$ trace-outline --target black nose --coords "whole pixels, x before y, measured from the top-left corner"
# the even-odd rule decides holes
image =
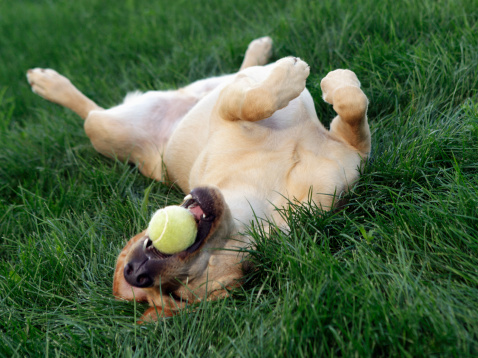
[[[124,276],[126,280],[130,285],[141,288],[151,287],[153,284],[153,280],[150,275],[143,270],[144,262],[132,261],[125,265],[124,272]]]

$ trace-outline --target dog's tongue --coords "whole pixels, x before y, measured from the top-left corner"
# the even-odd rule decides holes
[[[189,210],[194,216],[197,222],[199,222],[202,218],[204,214],[204,213],[200,206],[199,205],[195,205],[197,206],[187,208],[189,209]]]

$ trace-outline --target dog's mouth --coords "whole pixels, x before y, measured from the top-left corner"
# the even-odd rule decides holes
[[[165,287],[172,278],[180,278],[187,274],[187,267],[186,262],[191,258],[197,254],[209,238],[217,228],[222,216],[224,208],[222,204],[223,200],[221,194],[213,189],[205,187],[201,187],[193,190],[190,194],[186,196],[181,206],[186,208],[191,212],[195,219],[198,231],[194,243],[186,249],[177,253],[171,255],[162,253],[154,247],[151,239],[147,235],[139,245],[132,249],[128,254],[127,263],[124,268],[124,276],[127,282],[133,286],[143,288],[149,287],[153,286],[157,277],[162,277],[161,285]],[[183,264],[178,265],[179,261]]]
[[[212,226],[216,218],[216,213],[214,209],[214,200],[210,194],[202,190],[194,190],[185,197],[183,202],[180,206],[187,208],[194,217],[197,227],[197,234],[194,243],[186,249],[178,253],[172,254],[166,254],[161,252],[154,247],[152,241],[148,236],[145,240],[143,246],[144,253],[150,258],[160,259],[158,260],[166,259],[172,256],[182,254],[190,254],[198,250],[211,231]]]

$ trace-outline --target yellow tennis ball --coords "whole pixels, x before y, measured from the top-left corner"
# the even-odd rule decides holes
[[[186,249],[194,243],[197,233],[197,225],[194,217],[192,213],[184,207],[176,206],[169,206],[157,211],[153,216],[149,224],[147,232],[153,243],[153,246],[161,252],[167,254],[172,254],[177,253]]]

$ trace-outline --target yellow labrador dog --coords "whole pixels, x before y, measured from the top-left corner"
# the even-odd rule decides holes
[[[303,202],[311,199],[320,207],[330,210],[336,193],[345,192],[358,178],[360,165],[370,151],[371,137],[366,115],[368,101],[355,74],[348,70],[337,70],[329,73],[321,82],[324,100],[332,105],[337,114],[328,131],[318,120],[312,97],[305,87],[310,67],[299,58],[287,57],[266,66],[271,53],[272,41],[268,36],[250,42],[239,73],[200,80],[178,90],[129,94],[121,105],[105,110],[86,97],[66,78],[51,69],[33,69],[28,71],[27,77],[33,91],[46,99],[71,109],[84,119],[85,131],[97,151],[107,156],[136,163],[143,174],[157,180],[167,179],[176,184],[187,194],[182,205],[192,211],[198,226],[197,239],[191,247],[175,255],[165,255],[155,249],[145,230],[133,237],[119,255],[114,275],[113,290],[116,297],[128,300],[148,301],[151,306],[143,315],[142,321],[172,315],[189,303],[226,296],[230,289],[240,284],[244,263],[243,248],[251,244],[246,236],[240,235],[257,216],[287,231],[287,225],[275,209],[286,206],[289,200]]]

